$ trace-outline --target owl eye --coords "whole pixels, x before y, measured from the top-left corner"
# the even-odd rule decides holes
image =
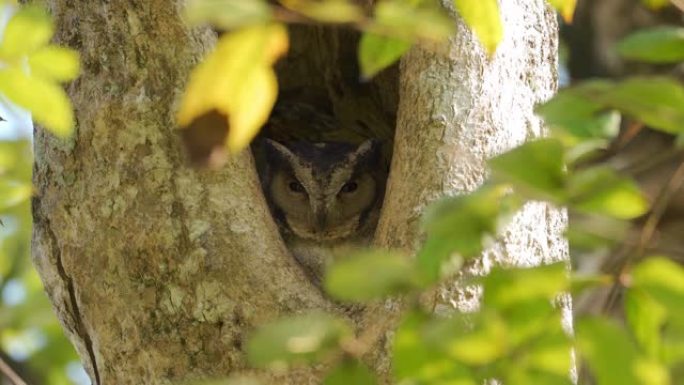
[[[290,182],[288,186],[291,191],[297,193],[303,193],[306,191],[305,190],[302,184],[296,181],[292,181],[294,182]]]
[[[359,185],[355,182],[349,182],[345,184],[344,184],[340,191],[343,193],[351,193],[357,190],[358,186]]]

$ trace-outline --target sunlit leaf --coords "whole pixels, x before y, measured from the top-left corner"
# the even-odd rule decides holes
[[[684,28],[678,27],[668,26],[639,31],[628,36],[618,44],[618,51],[624,58],[653,63],[675,63],[684,61]]]
[[[489,55],[493,55],[499,43],[503,38],[503,28],[499,10],[498,2],[495,0],[482,0],[478,1],[466,0],[454,0],[457,10],[467,25],[471,28],[482,44]]]
[[[543,336],[539,340],[532,342],[527,347],[525,360],[528,367],[541,371],[565,378],[569,381],[568,374],[571,370],[573,365],[571,352],[572,347],[569,339],[562,329],[560,317],[555,319],[557,322],[557,328],[552,328],[548,327],[544,329]]]
[[[434,345],[438,346],[459,362],[468,365],[483,365],[490,364],[506,355],[510,347],[510,333],[502,319],[495,312],[481,312],[469,322],[455,317],[449,320],[445,320],[439,325],[434,325],[429,331],[429,338]],[[472,326],[467,325],[472,322]]]
[[[411,47],[412,43],[400,39],[382,36],[372,33],[364,33],[359,44],[359,60],[362,76],[369,78],[394,63]]]
[[[267,22],[271,17],[271,10],[268,4],[262,0],[189,0],[185,8],[185,14],[188,22],[194,25],[205,23],[209,23],[219,28],[228,30],[239,27]]]
[[[2,211],[26,201],[32,195],[32,187],[30,183],[24,183],[4,178],[0,178],[0,211]]]
[[[31,70],[31,74],[58,81],[66,81],[74,79],[79,74],[79,57],[76,51],[66,48],[55,46],[46,46],[29,55],[29,66]]]
[[[57,135],[66,137],[72,133],[74,122],[73,111],[69,100],[63,89],[58,85],[45,79],[34,76],[29,76],[17,68],[9,67],[0,70],[0,92],[6,96],[14,103],[31,111],[35,120]]]
[[[489,162],[491,168],[497,178],[512,183],[521,193],[530,194],[532,198],[549,199],[562,202],[566,178],[564,167],[564,150],[562,144],[557,139],[538,139],[524,144],[492,159]]]
[[[628,323],[637,342],[645,353],[652,358],[657,358],[660,353],[661,345],[661,331],[666,319],[667,314],[666,309],[641,290],[635,289],[631,289],[627,291],[625,299],[625,312]]]
[[[495,237],[499,227],[504,224],[510,215],[520,207],[520,202],[508,194],[508,189],[502,186],[486,186],[468,195],[446,198],[429,206],[423,217],[422,226],[427,235],[427,239],[423,247],[419,252],[417,258],[418,265],[428,280],[433,281],[449,271],[443,271],[445,263],[452,259],[452,254],[456,253],[463,257],[474,257],[483,249],[487,240]]]
[[[589,366],[596,377],[598,385],[643,385],[636,379],[637,352],[626,332],[614,323],[602,318],[580,319],[577,323],[577,338],[581,357],[586,359]]]
[[[351,334],[351,330],[345,322],[325,313],[317,312],[279,320],[259,328],[249,340],[247,347],[247,353],[250,363],[256,366],[280,368],[290,364],[313,362],[321,359],[338,348],[340,341]]]
[[[619,219],[631,219],[643,215],[650,206],[634,181],[619,175],[614,171],[606,167],[592,167],[571,175],[568,184],[569,200],[571,207],[590,213],[609,215]]]
[[[653,359],[641,359],[636,362],[635,369],[635,376],[639,379],[641,384],[646,385],[670,385],[672,384],[668,368],[665,365],[658,361]]]
[[[364,365],[357,361],[349,361],[344,361],[344,362],[332,370],[326,377],[323,382],[323,385],[374,385],[378,383],[373,373]]]
[[[272,66],[276,59],[287,50],[288,42],[287,33],[284,27],[278,24],[269,24],[245,28],[221,37],[214,52],[192,72],[177,118],[181,127],[189,127],[193,121],[213,111],[217,111],[228,118],[228,130],[226,144],[229,151],[234,153],[244,148],[257,133],[260,127],[266,122],[275,101],[277,92],[277,81]],[[195,135],[189,132],[185,135]]]
[[[479,383],[465,366],[457,362],[440,350],[435,345],[428,342],[425,335],[433,326],[430,316],[419,311],[412,311],[405,315],[394,337],[392,356],[393,362],[392,367],[395,377],[400,380],[411,380],[430,383],[446,383],[458,385],[475,385]]]
[[[536,299],[546,299],[550,301],[569,287],[569,278],[566,263],[560,262],[553,264],[529,268],[494,268],[489,275],[483,278],[484,286],[484,303],[498,308],[505,308]]]
[[[484,307],[492,311],[496,311],[508,326],[509,331],[508,335],[509,343],[513,348],[521,346],[525,346],[529,347],[530,343],[543,337],[548,336],[561,329],[561,323],[559,310],[553,306],[552,301],[546,296],[534,296],[533,298],[516,301],[513,305],[505,307],[490,303],[485,303]]]
[[[54,32],[54,28],[51,19],[45,10],[37,6],[23,6],[11,17],[2,35],[2,42],[0,42],[0,58],[16,58],[32,52],[42,46],[48,43]]]
[[[574,384],[567,373],[564,375],[559,375],[543,371],[533,370],[527,370],[524,368],[518,366],[514,366],[505,374],[507,375],[503,381],[508,385],[528,385],[532,384],[537,385],[569,385]]]
[[[560,14],[563,18],[566,23],[572,23],[573,17],[575,11],[577,0],[549,0],[549,2]]]
[[[684,268],[680,265],[665,257],[652,257],[634,267],[632,271],[632,286],[646,294],[652,298],[666,309],[671,320],[676,322],[680,325],[684,325],[684,312],[680,311],[684,308]]]
[[[367,250],[336,261],[326,272],[325,283],[326,291],[332,296],[340,300],[357,301],[365,301],[378,299],[391,295],[401,294],[416,288],[417,284],[417,276],[411,263],[405,256],[387,251],[375,250]]]

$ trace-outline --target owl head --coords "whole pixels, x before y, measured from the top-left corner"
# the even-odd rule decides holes
[[[268,171],[267,177],[263,179],[265,194],[276,219],[283,228],[296,237],[319,241],[334,241],[352,238],[374,227],[372,221],[376,221],[384,193],[386,175],[381,159],[379,142],[368,140],[357,146],[352,144],[339,142],[323,142],[319,143],[295,142],[287,145],[266,139],[264,145]]]

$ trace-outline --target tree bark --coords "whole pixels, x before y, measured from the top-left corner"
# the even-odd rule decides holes
[[[59,0],[50,2],[59,30],[58,41],[80,50],[83,65],[82,76],[69,87],[79,125],[73,139],[62,142],[38,130],[35,140],[36,149],[33,257],[58,315],[78,351],[94,384],[155,384],[196,377],[219,376],[246,368],[242,346],[246,333],[262,322],[305,309],[327,307],[321,296],[307,280],[284,247],[262,197],[250,154],[245,152],[233,158],[220,172],[200,172],[187,167],[174,124],[175,104],[191,69],[215,41],[210,29],[189,29],[180,18],[184,1],[102,2]]]
[[[543,136],[547,133],[542,121],[533,112],[535,105],[549,99],[557,89],[557,26],[555,15],[543,1],[502,1],[501,6],[505,37],[493,57],[489,58],[469,30],[459,20],[457,35],[445,45],[432,50],[414,48],[402,59],[400,99],[393,160],[383,212],[376,236],[377,244],[413,252],[422,240],[417,230],[421,213],[427,204],[441,197],[466,193],[477,188],[487,177],[486,160],[530,140]],[[487,250],[474,272],[486,273],[492,264],[519,265],[529,266],[569,259],[567,244],[562,235],[566,222],[565,212],[544,203],[529,203],[515,218],[497,244]],[[472,298],[461,291],[445,290],[441,296],[443,304],[455,304],[454,300]],[[473,307],[469,299],[456,307],[463,309]]]
[[[208,29],[188,29],[179,17],[184,2],[153,0],[138,3],[53,0],[49,3],[59,27],[58,41],[81,51],[83,75],[69,87],[78,123],[76,135],[68,141],[58,140],[38,130],[36,138],[33,257],[59,318],[78,351],[94,384],[166,384],[181,380],[249,372],[242,349],[246,334],[264,321],[313,308],[340,310],[311,285],[283,244],[261,194],[250,153],[237,154],[219,173],[188,169],[174,127],[175,104],[191,69],[213,44],[214,36]],[[421,242],[416,223],[424,206],[439,197],[472,191],[486,178],[485,160],[545,132],[532,106],[550,97],[556,88],[556,19],[543,0],[502,1],[506,38],[493,58],[487,58],[471,33],[458,20],[459,34],[437,50],[414,49],[402,60],[395,154],[376,244],[411,251]],[[567,258],[567,245],[560,235],[566,221],[563,212],[541,203],[528,204],[497,244],[486,252],[478,271],[485,272],[492,263],[533,265]],[[319,384],[322,368],[304,368],[289,374],[255,373],[271,384]],[[392,76],[376,83],[386,91],[373,97],[382,113],[368,113],[372,121],[393,116]],[[461,305],[468,294],[450,283],[440,291],[442,306]],[[375,368],[388,379],[389,367],[383,349],[378,348]],[[339,98],[340,111],[353,111],[354,93],[343,92]],[[359,328],[373,326],[371,317],[359,321]],[[370,314],[392,312],[379,304]]]

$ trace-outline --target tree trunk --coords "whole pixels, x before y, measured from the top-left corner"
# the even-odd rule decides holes
[[[313,308],[339,310],[310,283],[283,244],[263,199],[250,152],[239,153],[218,173],[188,169],[174,127],[175,105],[189,72],[215,41],[208,29],[188,29],[179,17],[184,1],[107,2],[53,0],[49,2],[59,27],[58,41],[81,51],[83,75],[68,88],[76,109],[78,127],[74,138],[63,142],[38,130],[36,140],[33,258],[59,318],[78,351],[94,384],[167,384],[174,381],[249,372],[242,350],[246,334],[264,321]],[[416,48],[402,60],[395,154],[376,244],[413,251],[421,239],[415,224],[424,206],[438,197],[471,191],[485,179],[484,160],[545,132],[541,123],[532,113],[533,105],[550,97],[556,88],[556,19],[543,0],[518,0],[502,2],[506,36],[495,57],[489,60],[460,21],[459,34],[434,52]],[[567,258],[567,245],[561,237],[565,214],[543,203],[528,204],[496,246],[487,251],[482,266],[498,263],[531,265]],[[382,112],[363,112],[372,121],[392,118],[396,83],[386,74],[368,87],[385,91],[368,91]],[[304,368],[289,374],[255,373],[271,384],[319,384],[322,368]],[[441,294],[442,304],[457,303],[467,295],[447,284]],[[359,99],[344,91],[335,100],[343,116]],[[375,368],[387,377],[387,359],[380,348]],[[341,81],[347,70],[339,68],[340,77],[328,76],[327,81]],[[359,327],[368,327],[373,317],[360,321]],[[323,33],[323,39],[343,40]],[[370,314],[387,311],[378,306]]]

